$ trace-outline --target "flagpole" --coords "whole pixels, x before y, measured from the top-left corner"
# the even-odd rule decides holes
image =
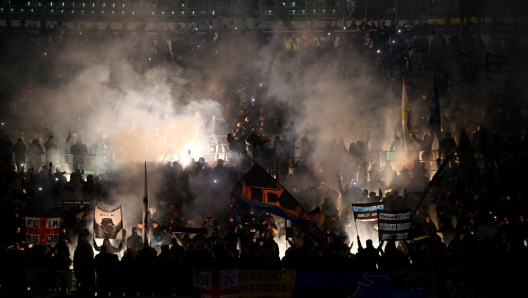
[[[406,151],[407,151],[407,144],[406,137],[407,139],[406,130],[407,130],[406,125],[408,115],[407,112],[407,104],[408,106],[406,95],[405,79],[403,75],[402,77],[402,86],[403,84],[402,93],[402,144]]]
[[[144,243],[144,244],[148,245],[149,244],[148,235],[148,196],[147,175],[147,163],[145,160],[144,169],[144,192],[142,210],[142,217],[143,223],[142,236]]]
[[[356,236],[359,236],[357,225],[357,220],[354,219],[354,223],[356,231]]]

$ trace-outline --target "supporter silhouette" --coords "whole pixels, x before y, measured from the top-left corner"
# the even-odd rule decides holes
[[[34,139],[31,143],[28,149],[27,153],[29,160],[29,167],[37,170],[41,168],[42,164],[42,155],[44,155],[44,151],[38,140]]]
[[[60,164],[61,160],[59,156],[59,147],[57,143],[55,141],[53,135],[50,135],[44,145],[44,146],[46,153],[46,163],[48,163],[52,162],[56,164]]]
[[[108,238],[104,238],[103,241],[103,245],[101,246],[97,245],[97,244],[94,238],[92,241],[95,250],[100,252],[100,254],[115,254],[121,252],[123,245],[123,241],[120,241],[119,245],[117,248],[111,245],[110,241]],[[107,256],[105,256],[101,258],[105,258]]]
[[[357,259],[361,264],[364,268],[376,268],[380,260],[380,250],[382,243],[381,241],[378,249],[374,247],[371,239],[366,240],[366,247],[362,246],[359,235],[357,237],[358,250],[358,254],[356,256]]]
[[[19,171],[21,171],[24,169],[26,161],[26,156],[27,150],[22,138],[19,138],[14,146],[13,150],[15,155],[15,162]]]
[[[86,145],[83,142],[82,137],[80,134],[77,138],[76,142],[71,146],[70,151],[70,152],[73,156],[73,170],[79,169],[79,165],[80,165],[84,163],[84,154],[88,154],[88,149]]]
[[[131,237],[130,235],[127,239],[127,248],[130,247],[133,251],[138,252],[143,246],[143,240],[141,236],[139,234],[138,236],[138,231],[137,227],[133,227],[132,230]]]

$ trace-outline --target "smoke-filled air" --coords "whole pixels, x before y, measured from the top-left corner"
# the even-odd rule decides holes
[[[301,53],[295,55],[283,49],[282,42],[286,35],[274,34],[267,37],[268,45],[256,46],[257,36],[250,34],[226,37],[230,32],[217,33],[215,48],[199,42],[185,50],[192,57],[186,60],[185,67],[166,58],[161,52],[180,43],[166,39],[170,32],[159,29],[157,38],[138,30],[137,35],[121,37],[129,43],[116,42],[93,46],[71,38],[62,47],[39,49],[37,54],[42,55],[42,65],[29,76],[29,80],[39,87],[37,96],[42,102],[41,108],[30,110],[19,116],[19,122],[24,124],[17,133],[25,133],[27,142],[35,133],[45,141],[48,135],[54,135],[55,141],[64,143],[71,131],[70,145],[80,136],[89,149],[89,153],[96,153],[105,142],[111,149],[115,173],[119,173],[119,189],[107,195],[108,205],[123,205],[125,212],[125,225],[133,226],[140,218],[140,200],[143,194],[143,162],[147,161],[149,172],[149,193],[151,200],[152,217],[156,218],[157,203],[164,201],[159,170],[168,163],[178,161],[185,167],[192,157],[196,162],[202,155],[213,167],[216,163],[200,144],[200,136],[225,135],[233,130],[236,124],[231,120],[243,106],[262,106],[265,111],[254,114],[258,117],[265,117],[266,126],[271,127],[273,119],[279,111],[283,127],[289,127],[293,121],[298,134],[297,147],[303,146],[304,150],[295,150],[296,155],[302,154],[301,161],[321,174],[322,180],[335,185],[337,172],[346,172],[347,180],[356,176],[345,161],[327,157],[339,139],[346,151],[350,142],[365,141],[369,132],[371,140],[377,139],[387,147],[396,131],[393,127],[399,120],[399,102],[382,87],[376,85],[371,73],[359,59],[325,57],[320,59],[311,44],[339,45],[339,41],[333,38],[319,39],[303,34]],[[192,202],[204,202],[214,198],[219,203],[209,206],[212,210],[205,210],[191,203],[190,210],[198,209],[203,217],[224,212],[229,199],[229,193],[216,193],[209,191],[209,185],[191,185]],[[22,72],[8,78],[13,82],[28,80],[27,73]],[[42,80],[48,84],[41,88]],[[200,51],[200,46],[208,48]]]

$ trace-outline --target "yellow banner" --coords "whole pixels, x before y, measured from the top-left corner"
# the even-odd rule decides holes
[[[292,297],[293,289],[295,285],[296,271],[294,270],[241,270],[238,277],[239,285],[239,292],[240,298],[264,298],[262,297],[270,298],[274,297],[287,298]]]

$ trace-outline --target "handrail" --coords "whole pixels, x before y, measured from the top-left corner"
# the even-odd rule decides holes
[[[258,19],[263,18],[262,7],[245,1],[231,1],[231,11],[225,9],[223,0],[213,0],[211,12],[209,10],[209,0],[198,0],[194,1],[182,0],[176,1],[171,6],[164,3],[160,6],[155,4],[141,6],[133,4],[127,1],[104,0],[92,1],[76,1],[68,0],[52,1],[28,0],[0,7],[0,18],[10,19],[70,21],[120,22],[135,21],[142,22],[196,21],[206,18],[230,17],[241,18],[254,17]],[[347,4],[347,18],[358,20],[365,18],[370,18],[374,20],[397,18],[401,20],[426,18],[441,24],[452,24],[451,18],[469,17],[474,19],[474,23],[489,22],[493,16],[501,17],[524,18],[523,12],[528,8],[528,1],[504,0],[499,2],[491,0],[482,1],[480,7],[472,2],[448,1],[387,1],[381,2],[377,0],[349,1],[344,0]],[[308,20],[311,15],[306,1],[280,2],[280,9],[284,12],[276,16],[275,8],[271,7],[273,18],[278,17],[280,21],[297,20]],[[319,19],[323,16],[331,14],[337,16],[338,3],[325,1],[322,7],[314,6],[313,19]],[[239,13],[242,8],[245,13]],[[296,3],[292,5],[287,3]]]

